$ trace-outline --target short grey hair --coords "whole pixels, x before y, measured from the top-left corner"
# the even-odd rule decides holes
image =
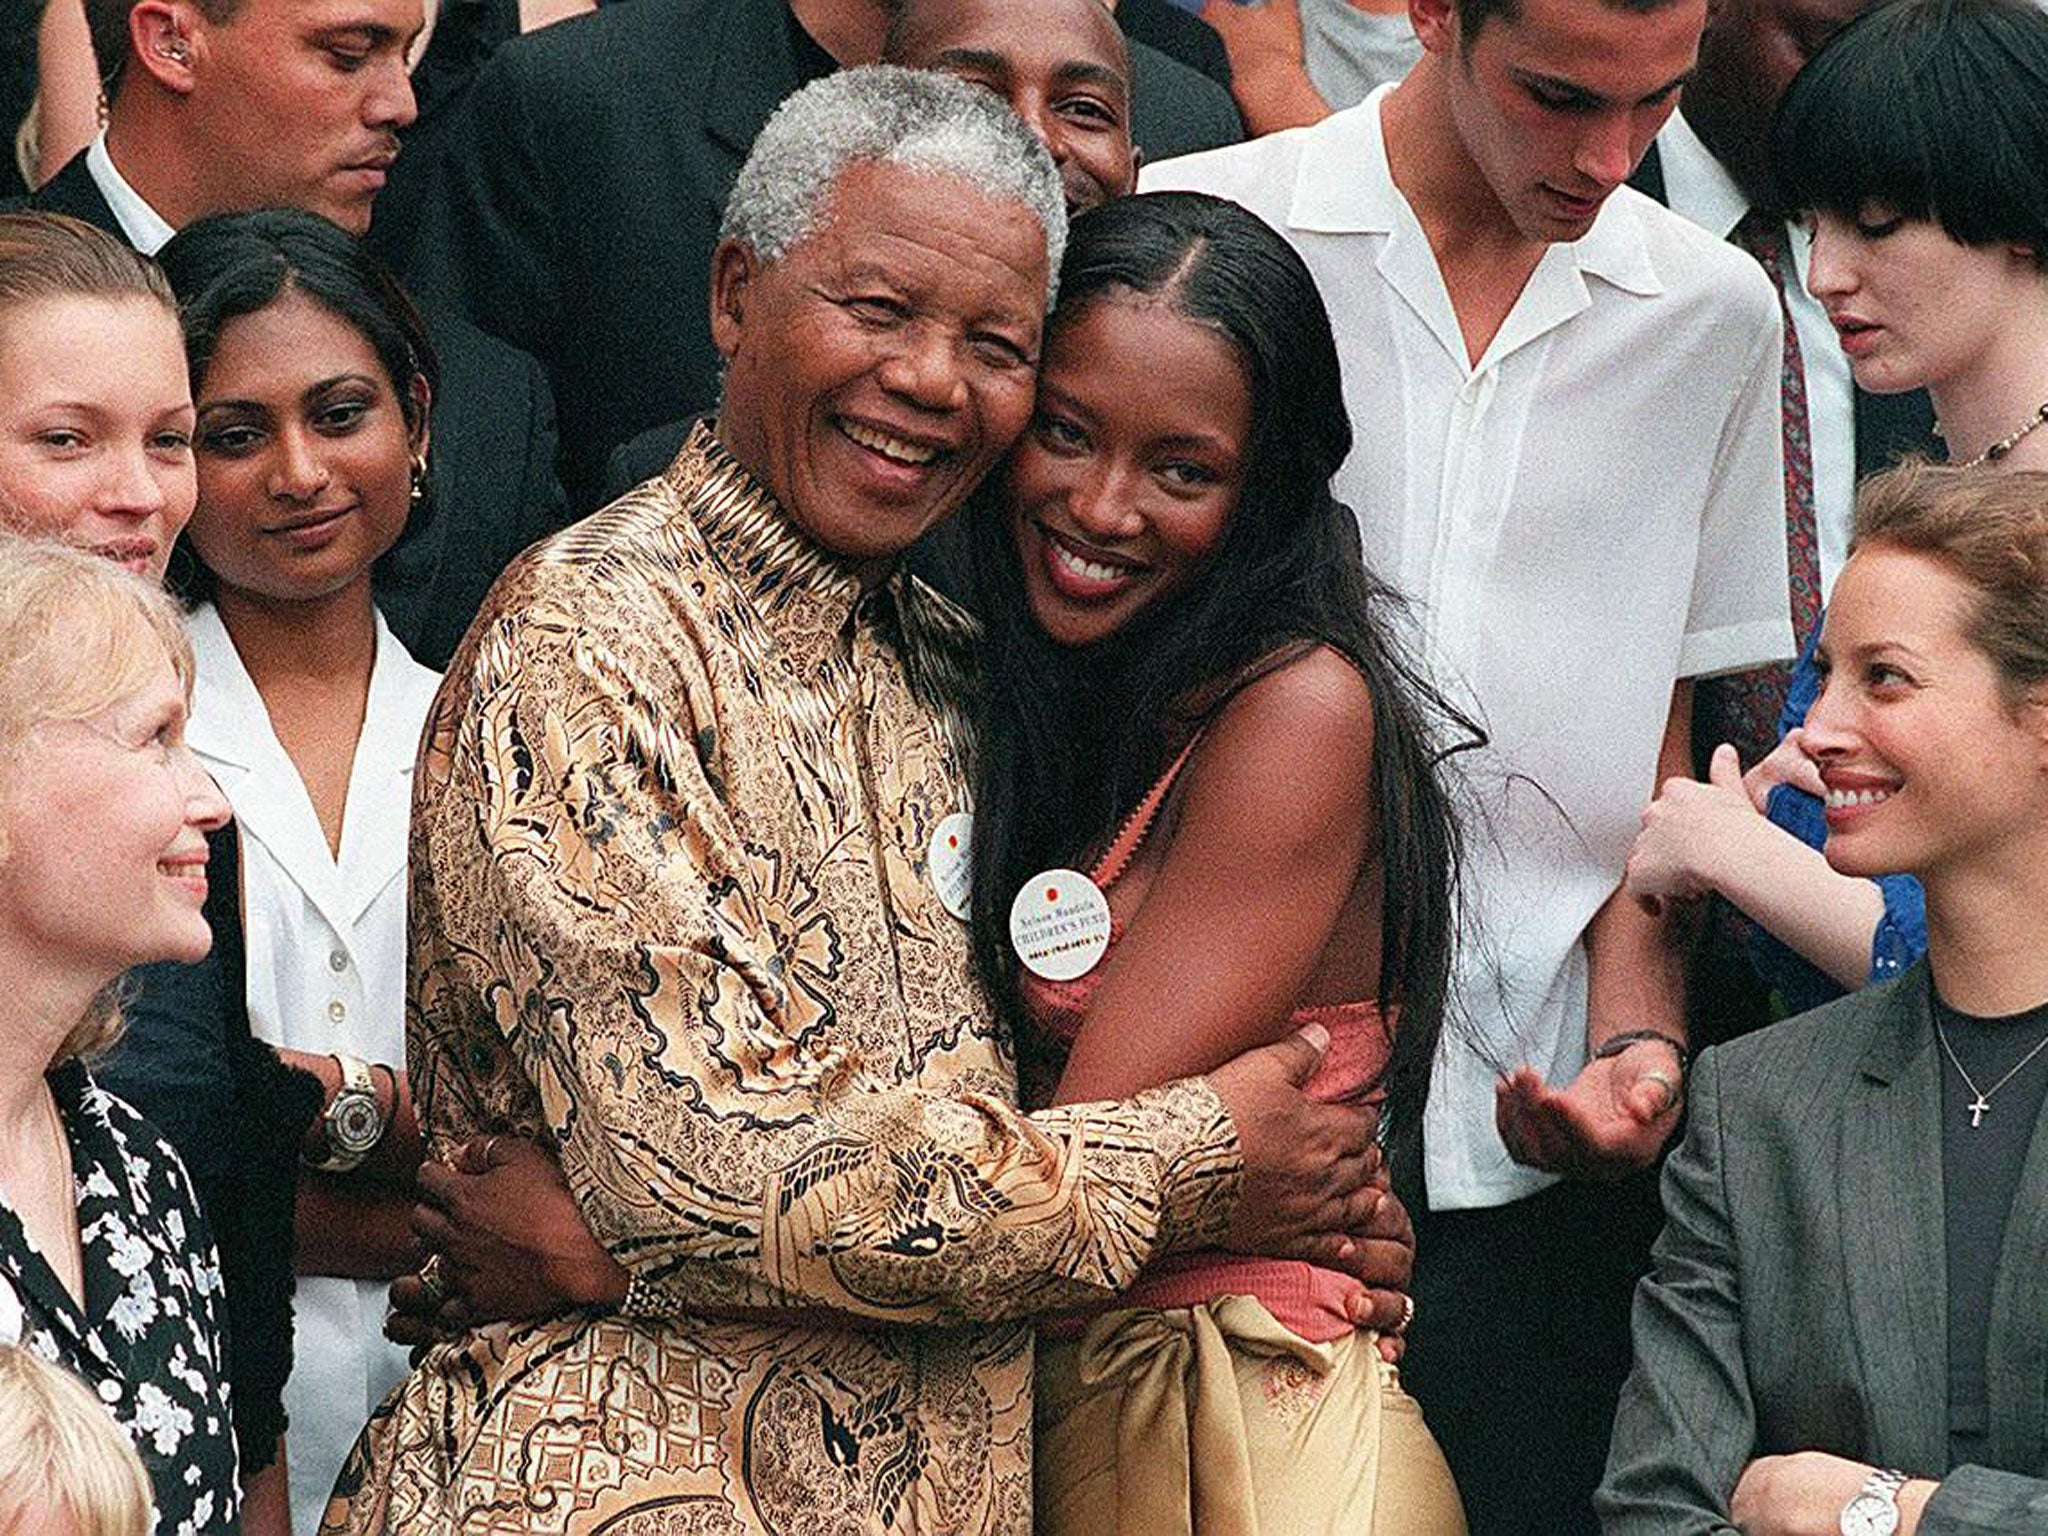
[[[956,180],[984,198],[1021,204],[1035,216],[1044,234],[1048,265],[1047,308],[1054,302],[1067,229],[1063,189],[1049,153],[1000,96],[941,73],[888,65],[866,65],[836,72],[807,85],[786,99],[768,119],[740,171],[723,215],[719,239],[736,241],[773,263],[817,230],[837,179],[854,163],[877,162]]]

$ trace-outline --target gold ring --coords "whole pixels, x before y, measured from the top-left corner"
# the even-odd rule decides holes
[[[438,1252],[428,1256],[418,1271],[417,1277],[420,1285],[432,1305],[437,1308],[447,1300],[447,1287],[441,1272],[442,1255]]]

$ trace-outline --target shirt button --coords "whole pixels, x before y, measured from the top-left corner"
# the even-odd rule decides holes
[[[348,958],[345,952],[340,949],[336,949],[330,953],[329,962],[331,970],[337,973],[345,971],[348,965]]]
[[[339,998],[331,999],[328,1009],[328,1015],[332,1021],[338,1024],[345,1020],[347,1010],[343,1001]]]
[[[121,1392],[120,1386],[116,1381],[109,1379],[102,1379],[97,1386],[98,1395],[109,1404],[117,1403],[120,1398]]]

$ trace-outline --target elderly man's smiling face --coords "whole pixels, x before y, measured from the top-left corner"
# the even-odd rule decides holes
[[[1033,214],[1019,203],[989,198],[952,176],[920,173],[882,162],[855,162],[843,172],[826,199],[820,225],[777,261],[767,262],[736,241],[722,243],[713,259],[712,336],[729,365],[717,432],[729,451],[773,493],[792,520],[821,545],[878,573],[931,526],[953,512],[1019,435],[1031,413],[1048,275],[1045,235]]]

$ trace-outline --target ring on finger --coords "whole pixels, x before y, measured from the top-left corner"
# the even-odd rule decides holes
[[[1405,1334],[1411,1326],[1417,1311],[1414,1296],[1403,1293],[1403,1313],[1399,1322],[1391,1331],[1397,1334]]]
[[[1678,1085],[1668,1074],[1659,1069],[1653,1069],[1643,1073],[1643,1080],[1656,1083],[1664,1089],[1665,1101],[1662,1108],[1658,1111],[1659,1115],[1668,1113],[1677,1107],[1680,1097]]]
[[[491,1135],[484,1141],[482,1148],[482,1157],[487,1166],[493,1162],[493,1155],[500,1138],[496,1135]]]
[[[442,1273],[442,1256],[438,1252],[428,1256],[420,1268],[417,1276],[420,1286],[433,1306],[438,1307],[446,1301],[448,1293],[446,1281]]]

